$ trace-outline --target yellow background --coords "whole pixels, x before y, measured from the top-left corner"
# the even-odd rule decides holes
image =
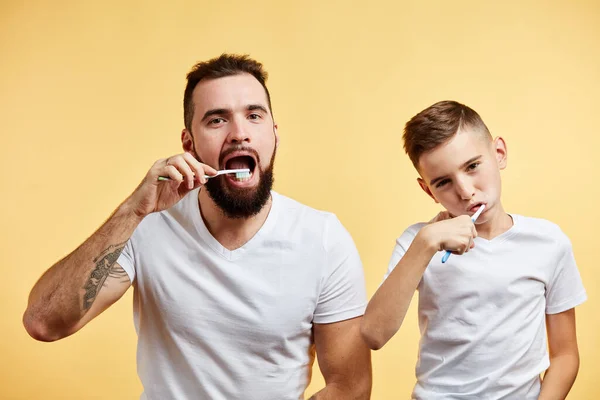
[[[136,186],[154,160],[180,151],[184,78],[193,63],[227,52],[248,53],[264,63],[271,76],[269,83],[281,139],[276,168],[276,190],[316,208],[334,211],[355,238],[364,262],[369,295],[373,294],[385,271],[396,238],[410,223],[431,218],[438,209],[417,186],[414,172],[400,145],[403,125],[413,114],[441,99],[456,99],[480,112],[493,134],[507,139],[510,161],[504,177],[504,203],[507,211],[553,220],[570,236],[590,300],[577,310],[581,364],[579,376],[569,399],[600,399],[598,376],[600,316],[598,257],[600,135],[597,124],[600,87],[600,5],[597,0],[565,2],[407,1],[328,2],[324,1],[28,1],[0,1],[0,169],[3,179],[0,200],[0,360],[0,399],[135,399],[142,392],[135,368],[136,339],[131,316],[131,293],[78,334],[50,345],[33,341],[22,328],[21,317],[30,288],[43,271],[82,242]],[[407,399],[413,386],[418,334],[414,302],[404,327],[383,350],[374,353],[374,399]],[[316,371],[309,393],[323,385]]]

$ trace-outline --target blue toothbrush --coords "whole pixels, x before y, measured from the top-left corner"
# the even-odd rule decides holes
[[[482,204],[477,211],[471,218],[472,222],[474,223],[483,211],[485,207],[485,204]],[[446,262],[451,254],[453,254],[448,249],[442,258],[442,263],[446,263]]]

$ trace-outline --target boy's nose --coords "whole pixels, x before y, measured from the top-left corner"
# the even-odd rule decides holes
[[[475,191],[473,185],[472,185],[467,182],[462,181],[462,182],[458,181],[456,185],[457,192],[461,199],[464,200],[469,200],[473,198],[475,194]]]

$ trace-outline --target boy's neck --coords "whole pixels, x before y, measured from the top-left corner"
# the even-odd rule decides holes
[[[477,232],[478,236],[488,240],[491,240],[496,237],[500,235],[510,229],[513,225],[513,220],[511,216],[507,213],[505,211],[502,204],[498,204],[493,211],[493,214],[489,220],[484,223],[476,225]]]

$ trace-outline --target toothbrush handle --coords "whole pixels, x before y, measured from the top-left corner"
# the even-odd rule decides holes
[[[231,169],[227,170],[221,170],[216,173],[216,174],[211,176],[205,175],[204,176],[205,179],[209,179],[224,174],[230,174],[244,172],[249,172],[249,169]],[[163,176],[159,176],[158,179],[160,181],[166,181],[171,180],[169,177]]]
[[[166,176],[159,176],[158,179],[158,181],[170,181],[171,179],[170,177]],[[212,176],[204,175],[204,178],[207,179],[213,178],[222,174],[218,173],[217,174]]]
[[[452,253],[451,252],[447,250],[443,257],[442,258],[442,263],[446,263],[446,262]]]
[[[471,217],[472,222],[475,223],[475,222],[479,216],[483,211],[485,207],[485,205],[481,205],[483,206],[480,206],[476,213]],[[443,257],[442,258],[442,263],[446,263],[448,259],[452,253],[451,252],[447,250]]]

